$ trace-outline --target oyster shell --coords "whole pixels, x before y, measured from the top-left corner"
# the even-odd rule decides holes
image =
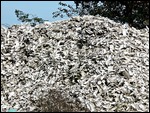
[[[62,94],[74,102],[79,100],[81,104],[91,111],[101,112],[104,111],[143,111],[141,112],[149,111],[149,28],[139,30],[129,26],[126,24],[117,23],[107,18],[99,16],[79,16],[73,17],[69,20],[59,21],[51,23],[48,22],[32,27],[29,24],[15,25],[9,28],[5,28],[1,25],[1,93],[1,111],[6,111],[11,108],[15,108],[18,111],[35,111],[38,107],[34,104],[40,97],[44,98],[47,93],[51,89],[61,90]]]

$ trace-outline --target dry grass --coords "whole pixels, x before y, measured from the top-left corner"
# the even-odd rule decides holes
[[[82,107],[80,102],[70,102],[69,99],[63,97],[60,91],[52,90],[52,89],[50,90],[48,95],[39,99],[36,103],[37,109],[32,112],[90,112],[89,109]]]

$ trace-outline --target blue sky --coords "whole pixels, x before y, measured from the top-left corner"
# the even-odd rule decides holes
[[[53,12],[58,11],[58,7],[60,7],[59,2],[60,1],[1,1],[1,24],[6,24],[11,25],[16,24],[20,24],[21,22],[17,20],[17,18],[15,14],[15,9],[17,9],[23,11],[25,13],[36,15],[37,17],[42,18],[46,20],[49,20],[51,22],[61,20],[68,19],[68,17],[67,16],[63,18],[58,17],[56,18],[52,18],[53,15],[52,14]],[[75,5],[73,1],[63,1],[61,2],[66,3],[74,6],[72,7],[75,7]]]

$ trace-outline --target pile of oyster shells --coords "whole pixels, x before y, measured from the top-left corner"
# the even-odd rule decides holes
[[[48,93],[49,89],[56,89],[60,91],[70,99],[76,101],[76,100],[81,101],[82,105],[86,107],[91,111],[145,111],[143,112],[149,111],[149,27],[139,30],[129,26],[126,24],[117,23],[105,17],[89,16],[77,16],[66,20],[52,23],[48,22],[31,27],[29,24],[18,25],[14,25],[9,28],[1,27],[1,111],[6,111],[11,108],[17,109],[17,111],[32,111],[37,108],[33,104],[40,96],[44,96]]]

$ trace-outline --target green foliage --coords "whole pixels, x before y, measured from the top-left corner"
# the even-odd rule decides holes
[[[19,10],[15,10],[15,13],[19,21],[26,23],[26,22],[30,23],[31,26],[34,26],[38,24],[39,22],[39,24],[45,22],[43,21],[47,21],[42,19],[43,18],[34,17],[34,16],[30,14],[25,14],[24,12]],[[33,17],[29,18],[30,15],[31,15]]]
[[[101,7],[101,14],[102,16],[106,16],[116,21],[121,21],[119,22],[126,23],[124,22],[130,23],[128,24],[137,28],[143,28],[147,25],[149,25],[149,22],[148,24],[144,24],[145,19],[146,20],[149,20],[149,1],[100,1],[103,3],[103,7]],[[94,13],[100,13],[98,12],[94,11],[96,12]]]
[[[93,15],[100,15],[106,17],[107,17],[118,22],[125,23],[126,21],[129,25],[140,29],[145,27],[148,26],[149,26],[149,1],[106,1],[102,0],[100,1],[74,1],[76,7],[75,8],[71,5],[67,5],[66,3],[59,2],[59,6],[63,6],[58,8],[58,11],[51,13],[53,14],[53,18],[59,17],[63,18],[64,16],[65,15],[69,17],[76,16],[74,15],[79,15],[81,16],[86,14]],[[33,26],[34,26],[39,23],[42,23],[46,20],[44,20],[41,18],[36,17],[32,16],[32,18],[30,18],[28,17],[32,15],[30,14],[26,14],[23,12],[19,10],[15,10],[15,13],[18,19],[19,20],[23,22],[28,22]]]
[[[145,27],[148,26],[149,26],[149,1],[106,1],[103,0],[99,1],[74,1],[76,8],[74,8],[71,6],[61,2],[59,3],[61,6],[69,8],[70,9],[62,8],[57,8],[60,10],[53,13],[54,16],[52,17],[57,17],[59,16],[63,18],[63,14],[65,14],[69,17],[70,17],[76,14],[81,16],[86,14],[95,15],[99,15],[110,18],[110,19],[123,23],[127,22],[128,24],[132,26],[140,29]]]
[[[55,18],[59,16],[59,17],[63,18],[65,13],[68,17],[72,17],[74,15],[78,14],[78,10],[74,8],[73,7],[73,6],[65,4],[66,3],[59,2],[59,5],[64,6],[62,7],[66,7],[64,8],[61,7],[57,9],[60,10],[52,13],[53,14],[53,18]]]

